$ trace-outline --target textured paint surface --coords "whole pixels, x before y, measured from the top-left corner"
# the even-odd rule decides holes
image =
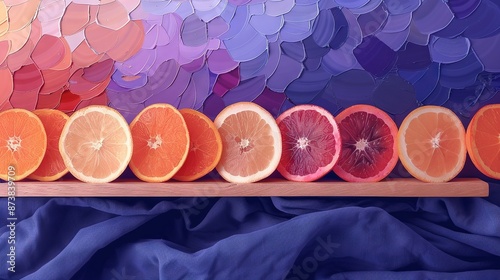
[[[106,104],[117,109],[130,121],[141,109],[150,104],[165,102],[181,108],[194,108],[214,117],[224,106],[240,101],[255,101],[277,115],[293,105],[308,103],[321,105],[334,114],[348,106],[361,103],[374,105],[386,111],[398,121],[411,110],[423,104],[443,105],[452,109],[467,123],[471,115],[486,103],[499,102],[500,74],[500,55],[497,50],[500,46],[500,3],[490,0],[444,1],[436,0],[416,1],[371,0],[348,1],[290,0],[276,1],[266,0],[231,1],[225,0],[190,1],[122,0],[99,1],[93,0],[27,0],[23,1],[0,1],[0,110],[11,108],[58,108],[68,113],[91,104]]]

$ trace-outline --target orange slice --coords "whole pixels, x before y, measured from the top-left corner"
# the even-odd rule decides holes
[[[491,178],[500,179],[500,104],[492,104],[481,108],[473,117],[466,131],[466,144],[469,155],[472,161],[479,171]]]
[[[72,114],[62,131],[59,143],[59,150],[66,166],[71,174],[78,179],[85,182],[94,183],[104,183],[112,181],[119,177],[126,168],[131,158],[133,148],[131,135],[129,127],[126,121],[119,112],[109,107],[100,105],[93,105],[81,109]]]
[[[464,166],[466,158],[465,131],[460,119],[450,110],[444,107],[432,106],[424,106],[414,110],[405,118],[400,127],[398,135],[398,146],[400,159],[403,165],[409,173],[419,180],[427,182],[446,182],[457,176]]]
[[[186,123],[189,132],[190,142],[190,148],[185,162],[173,178],[180,181],[193,181],[202,177],[209,173],[215,168],[221,157],[222,151],[222,141],[219,133],[213,122],[205,115],[195,110],[185,108],[187,109],[181,109],[180,112]]]
[[[276,122],[271,114],[257,104],[249,102],[238,102],[227,107],[220,112],[214,122],[221,135],[223,147],[221,159],[216,168],[219,173],[225,180],[235,183],[247,183],[259,181],[271,175],[276,169],[280,160],[282,149],[281,134]]]
[[[0,113],[0,178],[3,180],[22,180],[37,169],[41,163],[45,154],[47,145],[47,137],[42,122],[36,115],[29,111],[22,109],[10,109]]]
[[[181,167],[187,158],[190,142],[188,129],[182,116],[176,108],[168,104],[154,104],[147,107],[140,112],[130,124],[134,146],[133,154],[130,163],[130,167],[133,173],[140,179],[147,182],[163,182],[169,180]]]
[[[59,140],[64,126],[67,122],[69,118],[64,112],[52,109],[39,109],[32,112],[39,117],[44,127],[47,137],[47,147],[45,155],[40,166],[27,178],[43,181],[54,181],[65,175],[68,171],[61,156],[59,149]]]

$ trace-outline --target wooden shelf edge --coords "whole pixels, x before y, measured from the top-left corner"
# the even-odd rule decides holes
[[[234,184],[222,181],[211,180],[192,182],[181,182],[147,183],[135,180],[125,180],[102,184],[95,184],[85,183],[74,180],[47,182],[27,181],[15,182],[16,192],[16,197],[265,197],[276,196],[289,197],[312,196],[351,197],[487,197],[489,193],[488,183],[476,178],[459,178],[446,183],[424,183],[412,178],[398,178],[396,179],[388,179],[375,183],[355,183],[327,180],[303,183],[287,181],[282,179],[267,179],[260,182],[248,184]],[[5,187],[1,188],[0,197],[7,197],[7,183],[4,183]]]

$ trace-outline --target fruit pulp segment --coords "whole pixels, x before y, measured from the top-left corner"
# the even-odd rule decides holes
[[[474,140],[477,151],[483,162],[495,172],[500,172],[500,110],[489,109],[485,111],[476,123]]]
[[[127,140],[127,136],[121,125],[110,115],[104,114],[97,112],[89,112],[84,117],[80,117],[74,120],[64,142],[66,152],[70,157],[74,168],[79,171],[85,176],[101,179],[105,178],[114,173],[121,164],[128,148],[126,144]]]
[[[131,129],[134,146],[133,149],[133,158],[134,164],[144,176],[155,177],[166,172],[166,170],[174,170],[184,158],[186,146],[189,141],[186,134],[186,128],[183,120],[181,116],[170,109],[166,108],[151,108],[141,114],[138,120]]]
[[[282,134],[283,142],[283,152],[281,161],[287,172],[293,175],[298,175],[302,176],[316,173],[318,169],[331,163],[336,152],[336,141],[334,135],[334,129],[327,118],[321,114],[313,110],[295,111],[280,122],[279,127]]]
[[[225,162],[225,170],[232,175],[246,177],[254,174],[265,169],[270,163],[274,154],[274,140],[271,128],[256,112],[248,111],[244,111],[228,116],[219,129],[223,145],[223,149],[221,161]]]
[[[217,142],[215,133],[202,118],[193,114],[182,114],[188,126],[190,141],[189,153],[187,158],[178,174],[182,174],[184,176],[199,174],[203,172],[208,168],[214,164],[214,158],[216,158],[219,151],[219,147]]]
[[[460,162],[460,158],[463,144],[460,134],[460,130],[456,122],[446,114],[442,113],[426,113],[410,121],[404,139],[409,156],[413,164],[419,169],[426,172],[429,176],[438,177],[453,171],[456,167],[457,162]]]
[[[47,167],[44,169],[40,169],[40,168],[36,170],[36,175],[41,176],[51,176],[56,174],[62,171],[66,170],[66,168],[62,159],[59,153],[59,150],[54,148],[48,148],[40,167],[45,166]]]
[[[342,147],[340,159],[338,165],[347,172],[359,178],[368,178],[376,175],[384,170],[393,157],[394,153],[394,137],[391,133],[390,129],[386,123],[375,115],[365,112],[356,112],[343,119],[338,126],[341,132]]]
[[[215,152],[218,148],[216,142],[204,142],[199,144],[196,142],[192,144],[190,150],[189,155],[184,164],[184,165],[192,167],[188,170],[190,174],[196,174],[201,172],[208,166],[212,164],[213,160],[212,158],[215,157]]]
[[[38,114],[38,116],[42,121],[45,125],[44,126],[47,136],[47,149],[45,155],[39,168],[33,173],[38,176],[52,176],[62,171],[66,170],[63,160],[60,154],[58,145],[62,130],[64,126],[67,121],[67,117],[57,114],[52,114],[49,112]]]
[[[47,118],[46,124],[47,122],[48,126],[44,126],[47,136],[48,141],[53,142],[58,142],[59,139],[62,131],[62,129],[67,120],[63,117],[61,116],[57,116],[57,119],[51,118]],[[39,116],[42,121],[43,121],[44,116]],[[55,145],[54,147],[50,147],[52,148],[56,148]]]

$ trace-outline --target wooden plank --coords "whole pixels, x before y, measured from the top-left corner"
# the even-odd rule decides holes
[[[489,188],[487,182],[474,178],[461,178],[445,183],[424,183],[412,178],[388,179],[375,183],[355,183],[326,180],[305,183],[293,182],[280,179],[269,179],[259,182],[248,184],[235,184],[214,180],[187,182],[146,183],[140,181],[126,180],[103,184],[95,184],[85,183],[73,180],[50,182],[23,181],[15,183],[16,189],[16,197],[234,197],[277,196],[318,196],[361,197],[484,197],[489,195]],[[1,197],[7,197],[7,183],[1,190]]]

